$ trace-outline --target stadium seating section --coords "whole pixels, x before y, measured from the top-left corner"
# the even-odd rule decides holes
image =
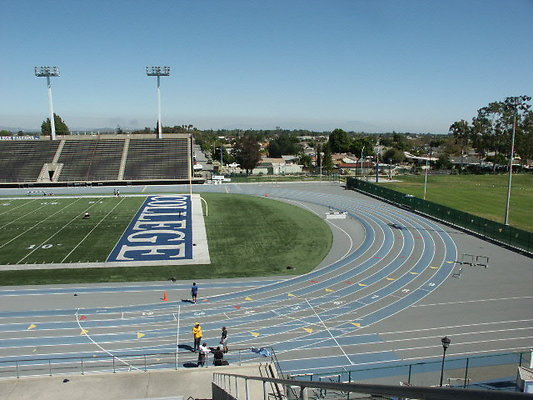
[[[0,141],[0,182],[36,182],[45,163],[55,162],[62,165],[59,175],[58,181],[62,182],[107,181],[115,181],[120,179],[121,164],[124,168],[123,180],[176,180],[188,178],[189,154],[189,138],[137,139],[130,139],[124,155],[127,139],[73,139],[63,140],[63,147],[59,147],[61,141],[36,140],[18,141]],[[60,154],[56,154],[59,148]]]
[[[118,176],[124,144],[124,140],[67,140],[65,143],[58,162],[63,164],[63,168],[59,177],[59,181],[82,181],[105,180],[116,180]]]
[[[37,179],[44,164],[52,161],[59,145],[59,141],[0,141],[0,181],[5,182],[35,182]]]
[[[188,176],[188,161],[187,157],[188,151],[188,140],[164,139],[157,140],[141,139],[130,139],[128,155],[124,175],[124,180],[161,179],[186,179]]]

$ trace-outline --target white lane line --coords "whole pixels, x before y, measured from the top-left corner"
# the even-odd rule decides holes
[[[59,262],[62,263],[80,246],[92,233],[115,209],[126,199],[122,198],[119,203],[118,203],[94,226],[68,254]]]
[[[71,206],[81,199],[78,199],[68,204],[64,207],[40,221],[35,224],[31,227],[25,230],[25,231],[18,235],[13,238],[7,242],[1,245],[0,248],[2,248],[26,233],[30,231],[40,224]],[[41,207],[34,211],[39,211]]]
[[[342,256],[337,258],[336,262],[340,261],[347,257],[352,251],[353,247],[353,240],[349,233],[345,230],[336,225],[331,221],[329,220],[324,220],[328,223],[342,232],[348,237],[349,241],[349,245],[348,249]],[[288,199],[283,199],[285,200],[298,205],[299,207],[304,208],[315,214],[320,217],[322,216],[318,213],[319,212],[314,211],[311,207],[306,204],[302,203],[301,201],[297,201]]]
[[[28,257],[35,252],[41,248],[41,246],[45,245],[47,243],[69,225],[73,222],[79,219],[81,217],[78,215],[76,215],[69,221],[53,234],[37,246],[31,251],[18,261],[17,264],[19,264]],[[95,203],[86,208],[83,212],[86,212],[98,204],[98,200]],[[101,200],[102,198],[98,199]]]
[[[304,324],[307,326],[312,324],[312,323],[299,318],[293,317],[292,317],[289,315],[285,315],[277,313],[275,310],[272,310],[273,313],[281,318],[284,318],[299,322]],[[287,324],[287,326],[298,326],[300,325],[292,324]],[[264,329],[266,327],[264,327],[260,329]]]
[[[316,312],[312,306],[307,299],[305,299],[310,308],[311,308],[326,330],[330,335],[331,337],[336,343],[339,348],[350,363],[352,366],[353,364],[353,363],[348,356],[329,329],[325,324],[320,317]]]
[[[175,362],[176,366],[178,365],[178,361],[179,343],[180,325],[180,321],[181,305],[178,305],[177,327],[176,332],[176,348]]]
[[[353,366],[359,366],[370,365],[374,366],[378,365],[394,363],[400,361],[404,362],[408,365],[408,361],[438,359],[441,357],[427,356],[422,356],[420,357],[414,357],[382,361],[373,361],[361,363],[354,363]],[[513,347],[509,348],[504,348],[492,350],[460,353],[454,353],[454,356],[472,356],[472,358],[481,353],[506,353],[520,351],[525,351],[529,349],[522,347]],[[339,370],[346,366],[344,365],[337,365],[335,366],[313,367],[307,367],[304,369],[288,369],[284,366],[283,371],[287,373],[297,373],[302,371],[305,372],[317,370]],[[294,360],[280,360],[280,363],[289,363]]]
[[[423,304],[412,306],[413,307],[422,307],[433,306],[448,305],[459,304],[476,303],[480,303],[492,301],[500,301],[513,300],[532,299],[533,297],[533,296],[519,296],[519,297],[497,298],[482,299],[468,300],[449,302],[435,303],[427,304]]]
[[[417,350],[423,350],[432,349],[432,353],[432,354],[436,353],[433,349],[438,348],[442,348],[440,344],[436,345],[415,347],[409,347],[397,349],[386,349],[379,351],[372,351],[355,353],[351,354],[353,358],[359,356],[365,355],[364,356],[389,352],[401,352]],[[302,361],[311,360],[325,357],[307,357],[305,358],[290,358],[290,362],[295,361]],[[483,343],[487,341],[474,341],[472,342],[457,343],[456,345],[469,345]],[[287,354],[295,350],[290,349],[285,351],[276,351],[278,357],[283,354]],[[525,340],[531,339],[531,336],[522,337],[510,338],[509,340]],[[325,349],[333,349],[337,347],[331,346],[325,346],[323,347],[317,347],[316,349],[324,350]],[[499,339],[490,340],[487,342],[500,342],[508,340],[503,338]],[[421,356],[420,358],[434,358],[431,356]],[[453,355],[454,357],[460,354],[465,354],[463,353],[455,353],[454,351]],[[476,352],[472,354],[478,354],[477,350]],[[351,363],[353,365],[357,365],[359,364]],[[522,347],[522,349],[528,349],[526,348]],[[372,364],[376,364],[373,361]],[[301,354],[300,352],[297,353]]]
[[[522,320],[514,320],[500,321],[500,320],[492,322],[482,322],[470,324],[454,325],[450,325],[437,327],[427,328],[422,328],[414,330],[407,330],[397,331],[381,332],[378,334],[383,335],[387,335],[402,334],[416,332],[436,330],[441,331],[445,329],[453,329],[460,328],[475,327],[485,325],[494,325],[503,324],[505,325],[513,323],[528,323],[533,321],[532,319],[524,319]]]
[[[338,229],[342,232],[348,237],[349,241],[349,246],[347,251],[341,256],[339,260],[341,260],[345,258],[351,253],[354,246],[352,237],[350,235],[347,231],[340,227],[336,225],[332,222],[328,220],[325,221],[327,222]]]
[[[107,350],[105,349],[95,341],[92,338],[82,327],[78,317],[78,313],[79,309],[76,311],[75,318],[76,316],[76,321],[81,331],[85,332],[85,336],[95,345],[104,352],[108,354],[114,358],[130,368],[137,369],[135,370],[141,371],[140,369],[134,366],[133,366],[120,358],[116,356]]]

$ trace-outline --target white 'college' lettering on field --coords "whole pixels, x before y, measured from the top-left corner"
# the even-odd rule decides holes
[[[182,229],[186,229],[187,225],[187,220],[175,221],[143,221],[137,220],[132,229],[135,230],[143,230],[157,228],[169,228]],[[147,226],[145,227],[142,226]]]
[[[158,239],[158,235],[163,234],[175,235],[178,237],[171,239],[167,239],[168,242],[177,241],[183,240],[185,237],[185,233],[180,231],[168,230],[149,230],[143,231],[133,233],[128,236],[128,241],[135,243],[141,242],[156,243]],[[138,237],[144,235],[148,235],[153,233],[153,236],[149,237]]]
[[[177,202],[169,203],[152,202],[148,203],[146,208],[153,208],[157,209],[161,208],[180,209],[186,209],[186,203],[184,202]]]
[[[160,199],[165,200],[173,199],[170,201],[181,200],[187,200],[188,198],[188,196],[184,195],[160,195],[158,196],[153,196],[151,199],[151,201],[160,200]]]
[[[123,245],[120,250],[116,258],[116,259],[121,261],[132,260],[139,260],[136,258],[126,257],[125,253],[132,252],[143,252],[140,256],[153,256],[164,255],[168,251],[173,251],[177,254],[167,256],[170,258],[183,258],[185,255],[185,243],[182,243],[178,245],[167,245],[145,246],[133,246]]]
[[[122,261],[159,260],[190,257],[189,253],[191,249],[188,215],[190,205],[188,196],[162,196],[151,197],[145,203],[131,226],[116,250],[115,261]]]
[[[144,209],[138,220],[143,221],[153,221],[149,218],[151,217],[158,216],[173,216],[186,217],[187,213],[186,212],[172,213],[144,213]]]

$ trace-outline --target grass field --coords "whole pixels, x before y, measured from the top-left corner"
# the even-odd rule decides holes
[[[286,269],[288,265],[296,266],[296,273],[305,273],[317,266],[329,251],[332,241],[331,231],[322,219],[309,211],[281,202],[269,199],[242,195],[216,194],[202,194],[209,204],[209,216],[205,219],[212,265],[200,265],[122,268],[92,268],[72,270],[65,269],[0,272],[0,285],[93,282],[167,280],[169,276],[184,279],[280,275],[295,273]],[[88,262],[104,261],[145,199],[141,197],[64,198],[55,197],[47,199],[1,200],[0,205],[0,264]],[[91,219],[80,218],[86,210],[91,213]]]
[[[502,223],[504,218],[507,190],[507,175],[429,175],[428,179],[426,200],[438,203]],[[533,231],[533,175],[529,174],[513,175],[510,211],[510,225],[524,230]],[[423,199],[424,176],[402,176],[397,178],[400,182],[383,183],[383,186],[419,197]]]

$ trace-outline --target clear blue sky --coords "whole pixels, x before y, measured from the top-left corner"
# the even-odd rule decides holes
[[[54,109],[74,129],[122,126],[128,128],[154,127],[157,118],[156,79],[145,76],[145,65],[170,65],[172,76],[162,79],[163,125],[192,124],[200,128],[297,128],[327,130],[339,127],[350,130],[447,133],[450,123],[462,118],[470,120],[478,108],[506,97],[533,93],[533,0],[434,1],[428,0],[321,0],[175,0],[81,1],[73,0],[2,1],[0,32],[0,126],[37,130],[49,111],[45,79],[34,77],[33,66],[58,65],[62,76],[53,80]]]

